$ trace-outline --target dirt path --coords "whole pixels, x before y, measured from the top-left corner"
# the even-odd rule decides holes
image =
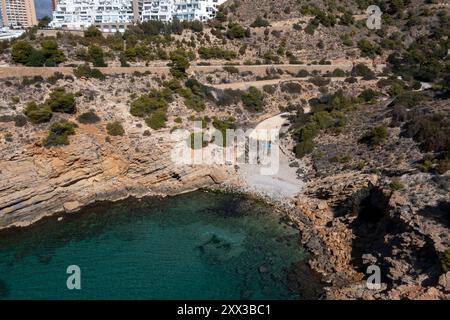
[[[267,68],[274,68],[282,70],[285,72],[296,73],[302,70],[311,71],[315,70],[322,72],[332,71],[338,68],[347,71],[351,70],[352,64],[319,65],[299,65],[282,64],[278,65],[236,65],[235,67],[241,72],[250,71],[257,75],[266,75]],[[35,67],[13,66],[0,66],[0,78],[41,76],[46,77],[53,75],[56,71],[66,75],[73,75],[73,67]],[[130,74],[136,72],[144,73],[145,72],[149,72],[153,74],[169,74],[171,68],[159,65],[146,67],[139,66],[133,67],[114,67],[98,68],[99,70],[108,75],[121,74]],[[218,65],[200,66],[194,65],[189,68],[188,73],[203,72],[214,72],[218,70],[223,70],[224,65]]]
[[[232,89],[236,90],[238,89],[242,90],[246,90],[251,87],[261,88],[267,85],[277,85],[286,82],[305,82],[309,81],[312,77],[297,78],[293,77],[285,78],[267,80],[263,80],[243,82],[236,82],[220,84],[212,85],[207,85],[209,86],[218,89],[222,90],[227,89]],[[339,81],[339,80],[343,81],[346,79],[343,77],[326,77],[332,81]]]

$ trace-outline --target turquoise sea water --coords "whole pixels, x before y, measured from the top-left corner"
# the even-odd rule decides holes
[[[7,299],[293,299],[308,297],[293,283],[299,280],[293,274],[298,262],[306,258],[299,244],[299,232],[281,221],[279,216],[272,213],[273,209],[255,201],[234,196],[200,192],[170,198],[162,199],[129,200],[114,204],[99,204],[84,209],[80,213],[64,216],[60,222],[54,217],[43,220],[27,228],[0,232],[0,298]],[[78,265],[81,270],[81,290],[68,290],[66,284],[67,276],[66,270],[69,265]]]

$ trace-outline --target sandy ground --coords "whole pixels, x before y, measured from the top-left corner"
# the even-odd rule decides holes
[[[280,145],[273,145],[273,148],[278,147],[278,170],[273,174],[266,175],[262,173],[262,168],[268,167],[261,164],[257,165],[249,164],[240,164],[238,168],[238,173],[243,181],[248,187],[253,192],[267,196],[275,200],[291,200],[302,191],[304,185],[301,180],[298,179],[296,170],[299,168],[289,166],[289,153]],[[260,123],[254,129],[262,129],[269,130],[274,129],[279,131],[284,123],[287,121],[286,114],[279,114]],[[256,137],[257,135],[255,130],[250,136]]]

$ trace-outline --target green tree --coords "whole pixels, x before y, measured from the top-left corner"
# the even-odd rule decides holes
[[[262,18],[261,16],[257,16],[257,17],[253,23],[252,22],[251,27],[257,28],[262,27],[266,27],[270,26],[270,24],[268,20]]]
[[[46,59],[46,65],[49,66],[57,65],[65,61],[64,51],[58,49],[58,44],[55,40],[51,39],[46,39],[41,42],[42,52],[42,53]]]
[[[361,39],[363,40],[358,41],[358,48],[360,49],[362,56],[373,57],[381,54],[381,47],[377,44],[371,41],[366,39]]]
[[[341,16],[339,21],[341,25],[344,25],[348,26],[354,24],[355,20],[351,12],[346,11],[342,16]]]
[[[91,61],[92,62],[94,67],[107,67],[107,65],[104,60],[104,53],[102,48],[96,45],[90,45],[88,49],[88,53],[89,61]]]
[[[44,139],[43,144],[46,147],[68,145],[69,141],[68,136],[70,135],[74,135],[75,133],[76,124],[65,120],[62,120],[51,125],[49,135]]]
[[[227,33],[227,37],[231,39],[241,39],[246,37],[246,29],[244,28],[240,25],[236,23],[230,23]]]
[[[50,22],[51,22],[51,18],[49,16],[45,16],[39,20],[38,25],[38,29],[42,29],[47,28]]]
[[[46,58],[41,50],[37,50],[33,49],[29,57],[28,57],[26,65],[32,67],[40,67],[44,66],[47,59]]]
[[[90,26],[87,30],[84,31],[84,37],[87,38],[91,38],[102,37],[102,33],[98,28],[94,26]]]
[[[162,108],[155,111],[155,112],[145,119],[146,124],[151,128],[155,130],[158,130],[164,128],[167,120],[166,109]]]
[[[383,125],[379,125],[374,127],[367,133],[362,137],[360,141],[372,147],[381,145],[387,138],[388,136],[388,132],[387,128]]]
[[[169,65],[171,68],[171,72],[173,76],[177,78],[181,78],[186,76],[186,70],[189,68],[190,64],[188,57],[188,55],[185,50],[181,49],[178,49],[172,52],[171,51],[170,57],[171,63],[170,61]]]
[[[65,88],[58,88],[51,92],[49,98],[46,103],[51,109],[51,110],[55,112],[74,113],[76,112],[76,103],[74,94],[70,93],[66,93]]]
[[[117,121],[115,121],[111,123],[108,123],[106,127],[108,135],[113,136],[123,136],[125,133],[125,131],[121,123]]]
[[[157,90],[153,90],[147,95],[143,95],[135,100],[131,104],[130,113],[134,116],[140,117],[144,117],[152,113],[158,109],[165,109],[168,105],[168,101],[172,100],[171,93],[173,92],[169,89],[159,91]]]
[[[264,95],[261,91],[254,87],[250,87],[247,93],[243,94],[242,97],[242,101],[243,103],[245,108],[252,112],[259,112],[263,111],[264,103]]]
[[[27,116],[28,120],[34,124],[38,124],[48,122],[52,117],[52,111],[48,105],[44,104],[37,105],[35,102],[32,102],[28,103],[23,113]]]
[[[11,50],[11,55],[14,62],[23,64],[27,64],[28,60],[34,49],[33,48],[31,44],[30,45],[27,41],[21,40],[16,42],[15,42]]]
[[[76,68],[73,69],[74,75],[78,78],[95,78],[100,80],[104,80],[105,76],[100,70],[95,68],[93,69],[87,64],[83,64],[85,65],[80,65]]]

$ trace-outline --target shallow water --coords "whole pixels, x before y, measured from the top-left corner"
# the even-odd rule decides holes
[[[79,213],[65,216],[59,223],[55,217],[46,219],[30,227],[0,233],[0,298],[13,299],[295,299],[309,296],[293,284],[292,272],[297,267],[295,263],[305,259],[305,254],[299,245],[299,232],[281,221],[279,215],[273,214],[273,209],[261,203],[235,196],[200,192],[162,199],[129,200],[114,204],[99,204],[84,209]],[[81,270],[81,290],[68,290],[66,283],[68,275],[65,271],[69,265],[78,265]]]

